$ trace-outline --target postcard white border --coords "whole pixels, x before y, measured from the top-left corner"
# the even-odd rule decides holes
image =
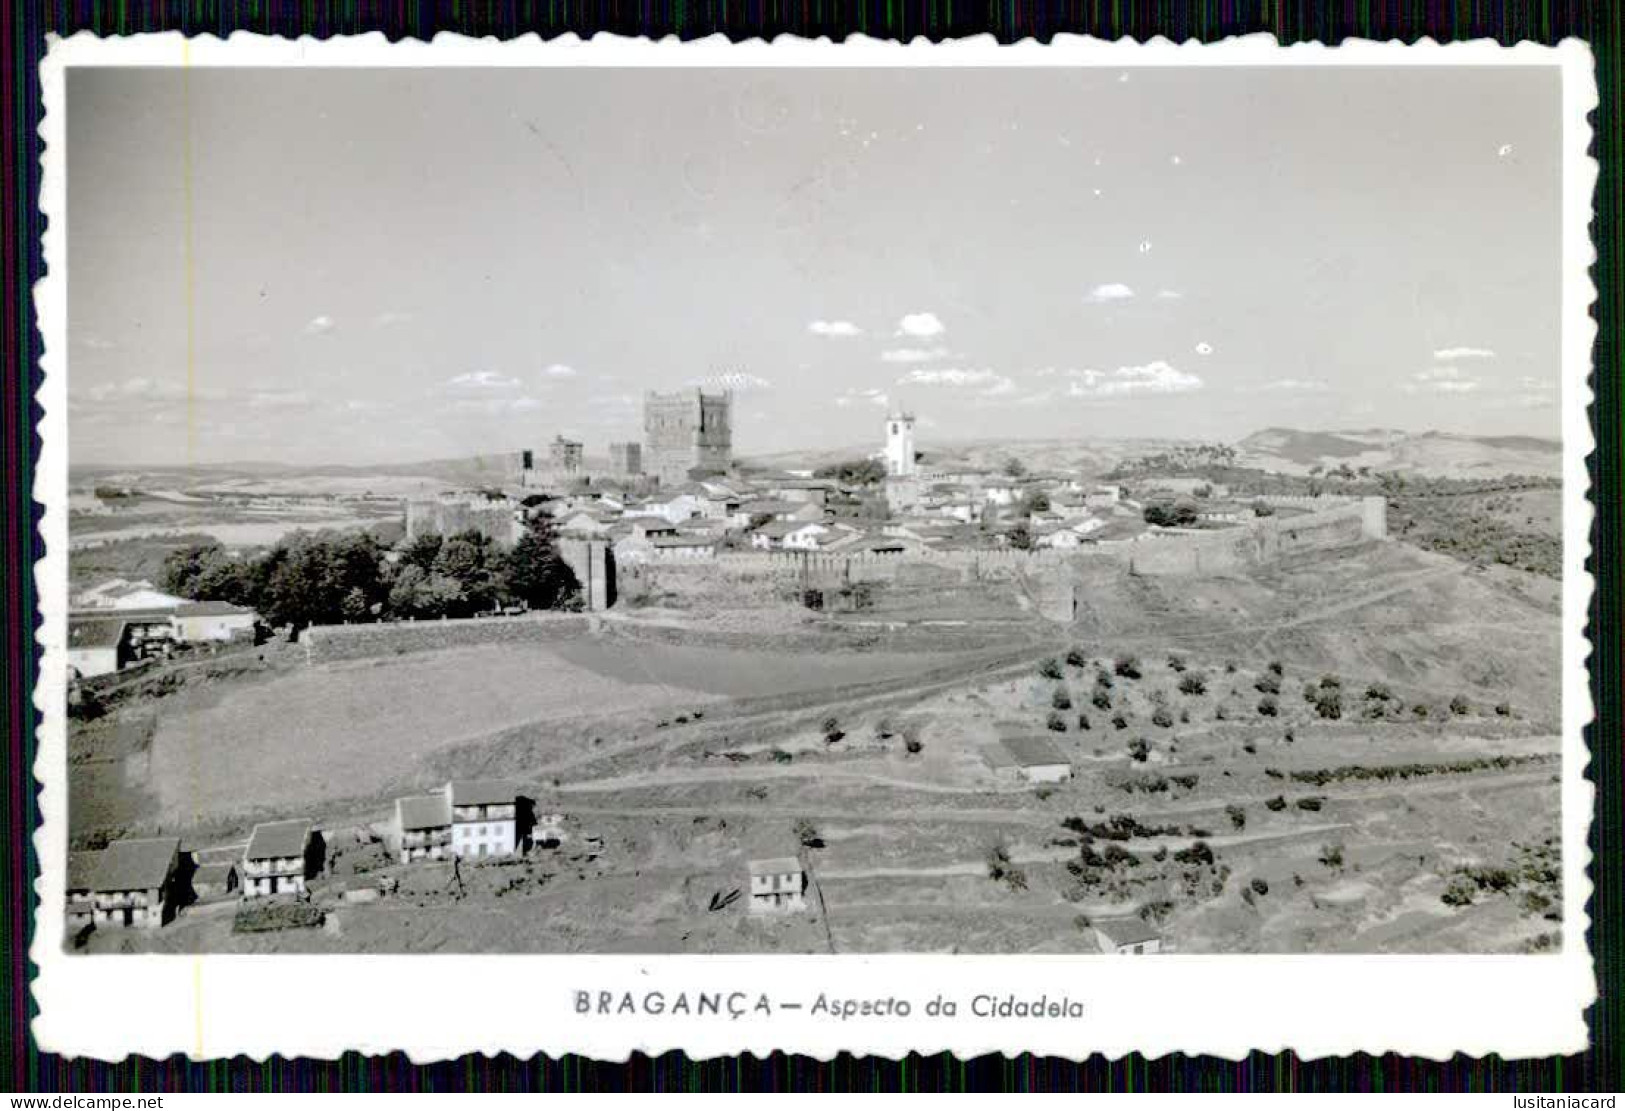
[[[43,1050],[98,1058],[288,1054],[330,1059],[348,1050],[405,1052],[417,1062],[469,1052],[576,1053],[612,1060],[677,1048],[697,1057],[782,1050],[827,1058],[838,1052],[1030,1052],[1068,1057],[1200,1051],[1228,1058],[1290,1048],[1304,1057],[1393,1051],[1440,1059],[1457,1052],[1525,1056],[1574,1052],[1588,1044],[1583,1011],[1597,996],[1586,936],[1590,924],[1587,835],[1595,803],[1581,730],[1592,720],[1584,621],[1594,583],[1585,570],[1592,516],[1585,459],[1595,447],[1589,422],[1594,254],[1589,229],[1598,170],[1587,154],[1597,96],[1591,50],[1575,39],[1558,46],[1359,42],[1279,48],[1267,34],[1207,44],[1107,42],[1072,36],[1000,47],[988,36],[937,45],[864,39],[730,43],[720,36],[698,42],[526,37],[505,42],[449,36],[391,44],[379,33],[350,38],[282,40],[238,32],[226,40],[169,33],[120,39],[54,38],[42,64],[46,275],[35,294],[45,345],[41,458],[36,483],[47,553],[36,567],[44,624],[38,637],[44,653],[34,702],[44,716],[35,771],[42,785],[37,927],[30,956],[38,964],[36,1037]],[[66,843],[65,631],[68,534],[64,72],[68,66],[353,67],[536,65],[702,67],[1078,66],[1555,66],[1563,79],[1564,269],[1561,402],[1565,451],[1562,808],[1565,926],[1560,954],[1529,956],[1163,956],[1150,961],[1073,956],[238,956],[69,957],[62,949]],[[915,1001],[911,1018],[842,1021],[794,1016],[588,1018],[574,1014],[571,991],[737,991],[776,999],[897,996]],[[964,1001],[982,990],[1021,997],[1068,995],[1085,1003],[1085,1017],[1066,1021],[935,1019],[922,1015],[923,1002],[942,992]]]

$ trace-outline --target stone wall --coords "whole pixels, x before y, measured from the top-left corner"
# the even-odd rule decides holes
[[[299,636],[309,662],[314,663],[392,655],[445,648],[498,643],[541,642],[570,639],[586,633],[590,627],[589,618],[575,614],[547,613],[511,617],[371,623],[310,627]]]

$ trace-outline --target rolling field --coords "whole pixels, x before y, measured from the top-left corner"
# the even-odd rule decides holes
[[[1027,645],[962,633],[927,652],[854,647],[833,630],[823,652],[809,628],[761,628],[739,640],[686,644],[618,620],[568,643],[456,649],[291,670],[165,710],[150,739],[150,775],[129,778],[128,790],[152,792],[157,821],[193,839],[239,833],[253,814],[310,815],[330,830],[338,862],[316,887],[329,919],[322,929],[247,936],[230,932],[230,915],[199,908],[150,939],[93,938],[92,948],[261,951],[860,952],[1081,952],[1092,946],[1089,921],[1147,912],[1176,951],[1511,951],[1549,947],[1557,936],[1557,612],[1547,595],[1395,543],[1298,558],[1250,575],[1190,580],[1079,572],[1080,621],[1067,629],[1032,621]],[[515,863],[467,866],[461,894],[440,867],[376,865],[364,876],[347,870],[382,828],[392,791],[463,775],[511,775],[540,806],[568,814],[570,842]],[[809,913],[779,922],[753,921],[737,896],[749,857],[799,839],[810,870]],[[1071,782],[1035,788],[994,775],[982,746],[1016,736],[1044,736],[1062,748],[1077,773]],[[345,902],[343,888],[377,883],[373,871],[402,885],[377,902]]]

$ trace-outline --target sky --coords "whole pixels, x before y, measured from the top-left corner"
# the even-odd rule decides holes
[[[540,447],[561,432],[602,456],[609,441],[641,438],[642,392],[696,386],[734,388],[736,453],[878,444],[887,408],[904,405],[919,417],[918,441],[1149,436],[1232,441],[1264,427],[1401,429],[1556,436],[1561,275],[1559,76],[1554,67],[1180,69],[71,70],[67,90],[70,445],[74,463],[390,463]]]

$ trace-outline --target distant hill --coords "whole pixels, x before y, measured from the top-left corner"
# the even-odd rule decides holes
[[[1237,442],[1238,465],[1300,475],[1316,465],[1327,468],[1342,466],[1452,478],[1485,478],[1511,474],[1557,478],[1561,474],[1562,446],[1559,441],[1527,436],[1494,436],[1476,437],[1435,431],[1412,433],[1390,429],[1315,431],[1268,427]]]

